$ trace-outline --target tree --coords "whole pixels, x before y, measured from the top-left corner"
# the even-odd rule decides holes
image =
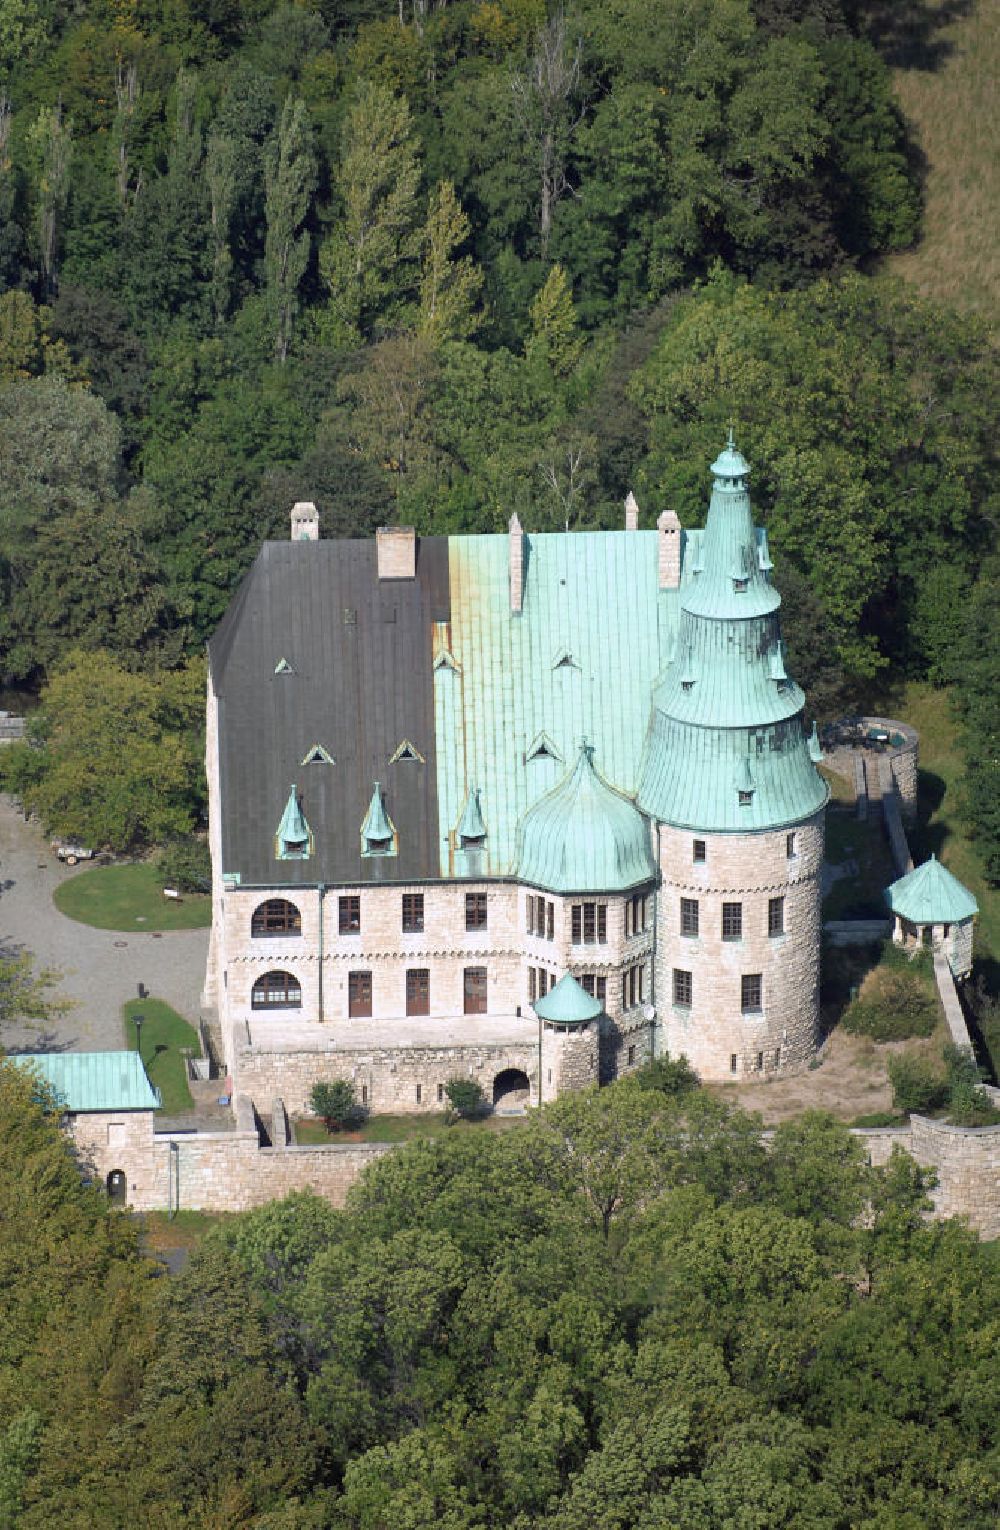
[[[46,291],[54,293],[57,286],[57,264],[60,223],[70,189],[70,170],[73,148],[72,124],[63,117],[61,105],[42,108],[30,131],[30,143],[35,160],[38,244]]]
[[[436,344],[449,339],[465,339],[477,326],[478,320],[474,310],[483,282],[482,273],[469,256],[456,253],[469,237],[470,225],[450,182],[441,181],[433,195],[421,239],[422,251],[420,286],[420,311],[418,325],[420,333]]]
[[[322,1118],[329,1132],[335,1132],[353,1121],[358,1113],[354,1085],[348,1080],[335,1080],[331,1082],[320,1081],[313,1085],[310,1095],[310,1107],[314,1113]]]
[[[117,850],[168,840],[190,832],[203,805],[205,793],[201,755],[204,663],[195,659],[176,672],[152,676],[128,673],[107,653],[70,653],[44,687],[31,742],[16,747],[0,762],[6,772],[18,769],[19,758],[29,750],[37,759],[34,782],[21,786],[26,804],[38,811],[50,829],[94,847],[106,845]]]
[[[408,103],[379,84],[360,81],[345,121],[335,182],[341,208],[340,220],[320,252],[320,269],[330,291],[330,303],[337,330],[347,337],[367,336],[382,317],[397,308],[412,285],[418,242],[416,232],[417,198],[420,170]]]
[[[64,1012],[68,1006],[67,1002],[51,996],[50,991],[57,983],[57,973],[46,970],[36,973],[30,953],[0,956],[0,1036],[6,1027],[16,1024],[37,1027]]]
[[[310,210],[316,175],[308,115],[302,100],[288,96],[285,102],[275,141],[265,159],[267,239],[265,249],[268,307],[274,334],[275,357],[283,366],[286,360],[295,316],[298,306],[298,290],[308,264],[310,244],[309,233],[302,228]]]
[[[477,1080],[463,1077],[449,1079],[445,1085],[445,1094],[451,1110],[456,1118],[473,1119],[484,1114],[486,1107],[485,1097],[482,1087]]]
[[[541,258],[546,259],[555,208],[569,188],[567,170],[570,145],[582,122],[585,109],[579,99],[582,57],[582,37],[571,37],[564,14],[558,13],[539,31],[526,70],[513,76],[511,83],[517,120],[529,153],[535,160],[537,169],[539,237]]]

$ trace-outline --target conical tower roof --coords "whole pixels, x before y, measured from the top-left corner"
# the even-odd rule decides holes
[[[974,916],[979,912],[975,897],[933,854],[930,859],[896,881],[887,890],[891,908],[894,913],[917,925],[958,923]]]
[[[631,800],[613,788],[594,767],[592,746],[583,744],[575,768],[525,813],[518,827],[517,879],[556,893],[623,891],[654,879],[656,873],[646,822]]]
[[[665,823],[707,831],[740,832],[767,829],[804,820],[823,807],[829,793],[811,758],[803,719],[804,695],[786,671],[778,614],[780,597],[770,582],[766,539],[753,526],[748,489],[749,466],[731,440],[712,466],[714,481],[698,566],[682,592],[680,625],[674,658],[655,688],[637,799],[639,807]]]
[[[559,1025],[571,1025],[582,1024],[597,1017],[602,1011],[603,1007],[600,1000],[589,994],[572,974],[566,973],[547,994],[532,1003],[537,1016],[547,1023]]]

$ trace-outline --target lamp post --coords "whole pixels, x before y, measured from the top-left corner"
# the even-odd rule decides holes
[[[141,1062],[141,1030],[144,1020],[144,1016],[138,1013],[133,1016],[133,1022],[135,1027],[136,1039],[136,1049],[139,1055]]]

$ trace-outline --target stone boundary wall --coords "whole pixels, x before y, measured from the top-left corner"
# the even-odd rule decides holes
[[[889,761],[881,760],[880,765],[880,772],[882,776],[882,805],[883,819],[897,876],[901,877],[914,869],[914,865],[902,821],[900,802],[889,767]]]
[[[939,1182],[931,1193],[935,1220],[962,1215],[983,1240],[1000,1238],[1000,1126],[973,1128],[954,1126],[914,1114],[906,1127],[852,1128],[852,1135],[862,1141],[872,1165],[880,1168],[888,1163],[894,1146],[899,1146],[923,1167],[933,1169]]]

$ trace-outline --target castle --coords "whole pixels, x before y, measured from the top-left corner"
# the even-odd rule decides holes
[[[321,541],[315,507],[295,505],[289,542],[266,542],[209,646],[207,757],[214,914],[203,1004],[217,1015],[227,1067],[238,1090],[303,1110],[316,1080],[351,1078],[359,1101],[376,1112],[439,1109],[448,1079],[471,1075],[499,1108],[549,1100],[565,1090],[623,1075],[659,1053],[685,1054],[704,1079],[782,1072],[807,1062],[817,1045],[825,783],[816,769],[820,745],[804,724],[804,696],[786,670],[766,534],[752,525],[747,462],[730,441],[716,461],[705,529],[685,532],[669,510],[646,532],[630,495],[624,531],[528,535],[513,516],[508,534],[418,538],[408,528],[381,529],[373,540]]]

